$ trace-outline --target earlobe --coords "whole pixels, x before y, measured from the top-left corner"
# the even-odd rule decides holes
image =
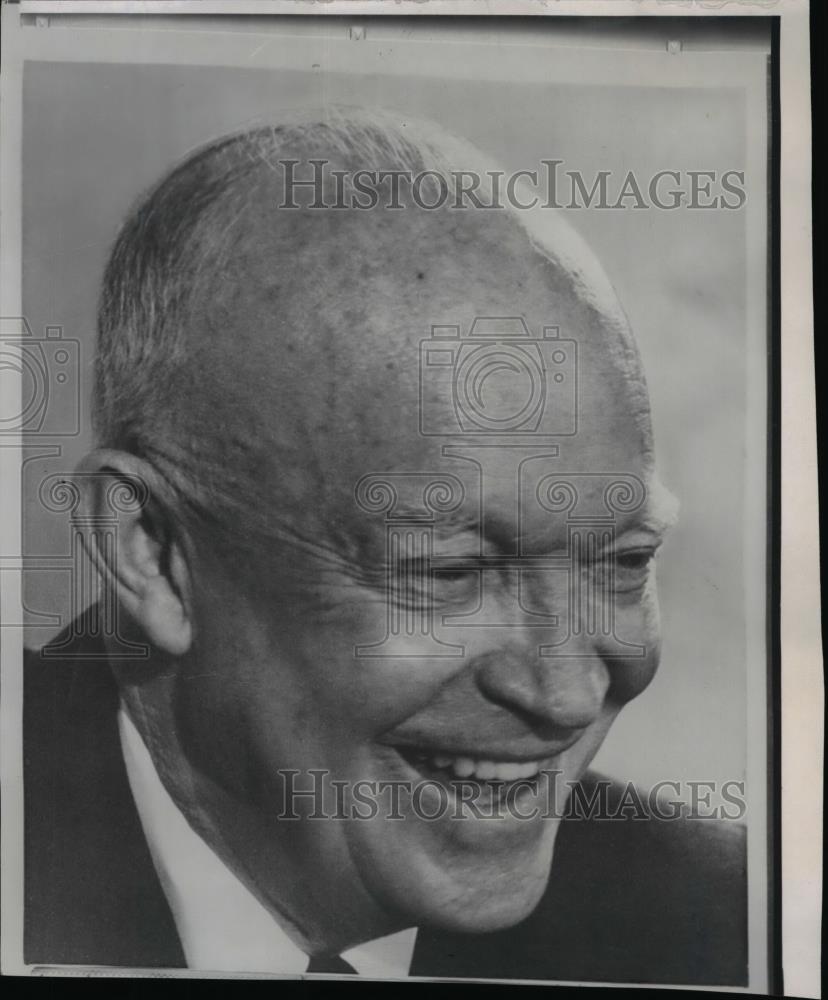
[[[113,590],[116,602],[138,626],[152,644],[172,656],[183,656],[192,643],[191,602],[188,566],[167,507],[157,487],[157,478],[148,464],[127,453],[110,450],[98,450],[87,456],[76,471],[87,523],[115,522],[114,544],[101,545],[101,534],[91,526],[83,532],[84,548],[97,569],[104,586]],[[120,502],[113,510],[113,499],[119,491],[130,498],[130,502]]]
[[[182,656],[189,650],[192,639],[192,631],[191,624],[180,599],[166,583],[163,577],[159,577],[157,581],[153,581],[144,591],[136,612],[132,612],[134,618],[140,622],[150,642],[173,656]]]

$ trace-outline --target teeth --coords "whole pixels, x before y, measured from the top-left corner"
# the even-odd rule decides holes
[[[475,772],[475,763],[472,759],[461,757],[451,762],[455,775],[462,778],[469,777]]]
[[[477,760],[467,757],[453,757],[446,755],[437,755],[427,758],[429,762],[438,769],[451,769],[458,778],[474,778],[485,781],[494,780],[512,781],[533,777],[541,770],[541,762],[528,762],[524,763],[506,762],[497,762],[489,760]]]
[[[475,777],[481,780],[490,780],[495,778],[498,767],[494,762],[488,761],[479,761],[475,768]]]

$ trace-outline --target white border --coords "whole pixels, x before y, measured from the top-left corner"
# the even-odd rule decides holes
[[[254,2],[223,3],[210,1],[136,2],[118,4],[64,0],[23,0],[19,7],[3,6],[2,147],[20,149],[20,72],[23,44],[17,15],[94,14],[255,14],[374,15],[473,14],[702,16],[776,14],[781,16],[782,167],[781,244],[782,284],[782,575],[783,883],[783,948],[786,996],[818,997],[820,993],[821,781],[822,759],[822,685],[820,640],[812,317],[808,10],[804,0],[716,0],[714,4],[689,0],[603,0],[559,0],[552,6],[530,0],[505,3],[466,0],[392,1],[387,7],[381,0],[309,2]],[[59,32],[26,32],[26,55],[33,59],[88,60],[91,31],[73,32],[79,42],[69,51],[66,27]],[[3,854],[7,857],[20,847],[20,832],[10,822],[22,812],[19,760],[4,762]],[[20,167],[6,160],[2,194],[2,242],[5,247],[20,245]],[[227,35],[219,39],[202,32],[197,56],[182,61],[180,29],[173,45],[168,40],[169,62],[218,63],[229,61]],[[19,672],[5,672],[3,686],[2,725],[5,741],[20,741]],[[3,254],[0,315],[20,315],[20,264],[13,254]],[[106,47],[108,62],[136,61],[134,39],[116,27],[93,31]],[[3,447],[0,457],[4,494],[19,495],[20,467],[16,450]],[[6,616],[20,611],[19,579],[15,573],[0,574],[0,597]],[[7,915],[22,896],[22,874],[4,864],[3,903]],[[4,970],[9,970],[21,952],[19,930],[6,919],[2,944]],[[20,629],[4,630],[3,660],[19,661],[23,644]],[[19,551],[19,519],[5,520],[3,551]],[[600,81],[600,51],[577,58]],[[413,49],[409,60],[400,52],[399,72],[414,72],[417,58]],[[153,42],[154,61],[163,61],[164,42],[162,37]],[[335,53],[328,49],[330,71],[338,68]],[[266,49],[254,65],[267,65]],[[522,61],[516,53],[514,68],[517,77]],[[721,56],[715,57],[720,80]],[[464,72],[455,60],[457,76]]]
[[[823,717],[824,699],[821,642],[817,460],[815,416],[811,187],[810,57],[808,11],[804,3],[786,3],[780,41],[781,134],[781,404],[782,414],[781,496],[782,798],[783,961],[786,996],[820,997],[822,849]]]
[[[719,13],[744,16],[776,13],[778,9],[801,5],[800,0],[554,0],[554,10],[546,0],[409,0],[229,0],[120,0],[116,4],[109,0],[21,0],[21,12],[38,14],[98,14],[253,15],[300,14],[352,16],[376,15],[415,16],[451,15],[607,16],[707,16]]]

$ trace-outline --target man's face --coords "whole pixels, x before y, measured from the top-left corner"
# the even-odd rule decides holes
[[[200,804],[220,849],[257,891],[309,938],[325,910],[366,929],[421,923],[479,932],[513,924],[533,910],[546,885],[562,801],[553,796],[582,776],[622,705],[646,687],[658,665],[659,637],[652,562],[661,539],[645,405],[618,369],[601,316],[578,303],[560,274],[532,249],[513,225],[487,219],[434,222],[428,255],[410,227],[407,247],[400,227],[388,257],[351,275],[343,262],[324,290],[313,289],[317,342],[330,344],[301,388],[284,383],[285,343],[256,323],[259,351],[246,350],[247,378],[275,388],[257,398],[258,426],[284,440],[286,395],[293,422],[304,421],[302,475],[263,445],[261,476],[252,504],[272,511],[273,538],[260,540],[240,561],[249,586],[237,587],[206,558],[195,566],[195,646],[176,683],[175,712]],[[564,437],[480,438],[455,429],[445,437],[422,434],[421,407],[430,407],[427,425],[452,428],[453,398],[429,383],[419,392],[420,343],[435,325],[456,324],[465,334],[476,317],[523,317],[533,337],[552,324],[577,345],[578,432]],[[524,376],[506,367],[481,382],[478,403],[501,415],[524,405]],[[450,511],[423,508],[424,487],[448,474],[464,495]],[[400,503],[392,509],[358,496],[358,483],[371,474],[392,484]],[[620,479],[645,487],[639,499],[614,511],[605,504],[606,488]],[[325,803],[287,796],[286,771],[295,789],[325,788]],[[554,503],[556,475],[575,489],[578,505]],[[307,819],[313,809],[352,818]],[[592,521],[575,526],[572,517],[586,512]]]

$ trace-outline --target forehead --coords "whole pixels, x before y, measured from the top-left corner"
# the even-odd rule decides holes
[[[621,368],[618,335],[610,321],[575,292],[575,276],[534,249],[521,227],[504,214],[477,212],[404,211],[295,213],[277,218],[262,212],[240,220],[237,250],[220,288],[204,298],[214,330],[217,318],[225,320],[224,340],[210,339],[201,364],[215,367],[223,360],[223,390],[235,403],[235,413],[247,413],[262,461],[262,488],[267,480],[269,496],[288,487],[304,510],[308,493],[334,503],[339,512],[353,506],[355,485],[373,473],[418,473],[454,469],[473,493],[475,468],[448,460],[446,446],[494,441],[475,424],[475,413],[493,417],[481,429],[498,434],[513,412],[533,406],[544,414],[535,434],[530,421],[508,439],[501,464],[489,462],[486,488],[508,505],[513,489],[513,458],[527,445],[555,445],[555,468],[576,472],[625,472],[646,480],[651,464],[647,395],[637,372]],[[429,352],[437,342],[444,364],[429,365]],[[232,332],[233,358],[221,358]]]

